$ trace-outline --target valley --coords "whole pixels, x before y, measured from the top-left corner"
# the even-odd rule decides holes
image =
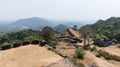
[[[64,32],[62,29],[62,32],[55,31],[52,27],[47,26],[45,27],[40,31],[29,29],[22,30],[17,32],[8,33],[2,36],[0,39],[1,48],[0,53],[0,67],[41,67],[120,67],[120,54],[119,41],[119,37],[112,40],[110,38],[103,34],[103,35],[107,37],[106,39],[101,37],[97,38],[92,38],[92,36],[87,33],[93,31],[89,29],[85,26],[81,27],[83,28],[78,29],[76,25],[70,28],[64,27],[64,25],[60,25],[56,30],[61,30],[61,28],[66,29]],[[119,35],[118,33],[117,36]]]
[[[0,67],[120,67],[120,0],[0,0]]]

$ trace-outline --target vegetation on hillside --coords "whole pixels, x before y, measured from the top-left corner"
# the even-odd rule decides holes
[[[31,41],[32,40],[37,40],[42,38],[39,36],[39,31],[31,30],[33,29],[29,29],[27,30],[23,30],[16,32],[7,33],[2,36],[0,36],[0,44],[8,43],[12,43],[11,44],[15,42],[17,42],[29,40]]]
[[[84,58],[85,52],[83,49],[77,48],[75,52],[75,58],[78,58],[83,59]]]
[[[94,38],[98,38],[111,39],[115,39],[119,41],[120,41],[120,17],[112,17],[106,20],[100,20],[96,22],[96,23],[92,25],[87,25],[82,27],[82,29],[81,27],[79,31],[80,31],[82,34],[83,30],[88,32],[88,28],[89,29],[89,33],[91,34],[87,34],[91,36],[90,37]]]
[[[55,34],[55,32],[51,27],[47,26],[43,28],[41,32],[42,33],[40,33],[44,40],[49,41],[50,40],[54,40]]]
[[[43,28],[42,31],[33,30],[31,29],[27,29],[15,32],[7,33],[3,35],[0,36],[0,46],[1,46],[7,43],[8,44],[12,44],[17,42],[28,41],[38,40],[42,40],[42,39],[46,41],[48,43],[50,43],[48,44],[54,46],[56,44],[55,37],[56,32],[50,27],[47,26]]]
[[[120,61],[120,57],[115,55],[111,55],[110,53],[100,50],[99,50],[97,55],[95,56],[98,57],[104,57],[104,59],[109,60],[111,60]]]
[[[62,33],[66,31],[68,28],[68,27],[62,24],[55,26],[54,29],[59,32],[63,32]]]

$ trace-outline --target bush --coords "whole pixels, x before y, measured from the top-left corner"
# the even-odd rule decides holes
[[[83,59],[85,54],[85,51],[82,49],[76,49],[75,54],[75,58],[78,58]]]
[[[72,45],[75,46],[77,48],[79,48],[79,45],[75,44]]]
[[[59,38],[56,40],[60,42],[63,40]]]
[[[101,54],[98,53],[96,56],[97,57],[101,57]]]
[[[96,56],[96,57],[100,57],[103,56],[103,51],[101,50],[99,50],[97,55]]]
[[[116,61],[120,61],[120,57],[114,55],[113,54],[112,59]]]
[[[82,63],[78,63],[77,66],[80,67],[84,67],[86,66]]]
[[[56,45],[53,45],[52,48],[55,49],[56,49]]]
[[[99,50],[97,55],[95,56],[97,57],[101,57],[101,56],[105,58],[103,59],[110,60],[120,61],[120,57],[116,56],[117,55],[112,55],[108,53],[101,50]]]
[[[52,50],[53,49],[49,47],[48,50]]]
[[[69,38],[65,38],[64,41],[64,42],[69,43],[70,41],[70,39]]]
[[[90,46],[84,46],[85,51],[86,50],[90,50],[91,49]]]
[[[90,51],[92,51],[96,50],[96,46],[95,46],[91,48]]]
[[[112,60],[112,56],[110,55],[106,55],[104,58],[107,60]]]
[[[54,46],[58,43],[55,41],[49,41],[49,43],[47,43],[51,46]]]

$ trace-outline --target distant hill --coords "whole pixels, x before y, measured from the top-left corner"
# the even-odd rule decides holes
[[[81,22],[83,21],[73,21],[67,20],[69,21],[65,20],[52,20],[52,24],[53,22],[55,26],[56,25],[62,24],[68,27],[74,27],[72,26],[77,25],[79,27],[86,25]]]
[[[3,33],[9,32],[18,31],[24,29],[30,29],[39,30],[46,26],[51,26],[52,28],[53,24],[52,25],[51,21],[49,21],[49,20],[36,17],[32,17],[32,18],[21,19],[13,22],[14,21],[10,22],[12,21],[1,21],[0,28],[0,34],[5,34]],[[4,23],[5,22],[7,23]]]
[[[60,24],[56,26],[55,25],[54,30],[55,30],[59,32],[65,32],[69,27],[66,26],[62,24]]]
[[[108,18],[107,20],[98,20],[95,24],[83,26],[80,30],[82,30],[86,28],[92,29],[90,31],[91,34],[92,32],[92,36],[95,38],[107,38],[120,40],[120,17],[110,17],[112,18]]]
[[[1,34],[8,32],[18,31],[24,29],[28,29],[41,30],[43,27],[48,26],[52,27],[53,28],[57,28],[54,30],[58,30],[59,32],[62,31],[62,33],[65,29],[66,31],[66,28],[70,27],[74,27],[72,26],[77,25],[79,27],[83,26],[83,24],[79,22],[67,21],[55,21],[41,18],[35,17],[30,18],[20,19],[19,20],[12,22],[14,21],[10,22],[12,21],[1,21],[0,28],[0,34],[3,33]],[[4,23],[5,22],[7,23]],[[64,25],[61,25],[62,24]]]
[[[8,24],[14,21],[10,20],[0,20],[0,25],[3,25]]]
[[[69,22],[67,23],[63,24],[69,27],[74,27],[72,26],[77,25],[78,27],[79,28],[85,25],[79,22]]]
[[[49,20],[36,17],[32,17],[34,18],[21,19],[17,21],[13,22],[15,23],[10,24],[10,26],[15,26],[23,28],[24,27],[33,29],[37,29],[37,30],[42,28],[46,26],[52,26],[53,25]]]

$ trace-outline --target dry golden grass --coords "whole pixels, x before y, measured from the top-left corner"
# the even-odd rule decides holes
[[[63,58],[53,52],[48,50],[44,47],[41,47],[37,45],[30,45],[26,46],[22,46],[17,48],[13,48],[8,50],[2,51],[0,51],[0,67],[39,67],[48,65],[52,63],[54,63],[62,59],[63,59]]]
[[[113,55],[119,56],[120,58],[120,48],[116,47],[119,45],[113,45],[106,47],[104,47],[100,48],[102,47],[97,47],[98,51],[100,49],[109,53]]]
[[[87,51],[84,59],[84,63],[92,64],[97,66],[100,67],[120,67],[119,64],[117,64],[111,63],[104,59],[96,57],[94,54],[88,51]]]

